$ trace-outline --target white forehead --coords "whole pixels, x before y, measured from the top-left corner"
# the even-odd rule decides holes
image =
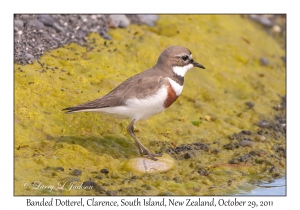
[[[176,56],[177,57],[181,57],[186,55],[190,58],[188,59],[191,60],[193,56],[191,55],[193,54],[188,55],[184,53],[182,53]]]

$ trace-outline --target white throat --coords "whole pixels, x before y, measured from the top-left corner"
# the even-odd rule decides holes
[[[177,75],[183,77],[185,76],[186,72],[192,68],[193,68],[193,64],[189,64],[185,66],[174,66],[172,67],[172,71]]]

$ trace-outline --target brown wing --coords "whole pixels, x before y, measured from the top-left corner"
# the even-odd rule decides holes
[[[102,97],[98,99],[82,104],[76,106],[63,109],[68,112],[80,111],[84,111],[86,109],[96,109],[106,107],[110,107],[124,105],[126,100],[134,97],[139,99],[146,98],[147,96],[155,94],[160,87],[166,82],[162,76],[149,76],[147,70],[126,80],[110,92]]]

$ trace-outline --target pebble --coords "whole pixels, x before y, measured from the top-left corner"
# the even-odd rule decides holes
[[[253,147],[255,144],[255,142],[248,140],[242,140],[240,143],[241,146],[246,147],[246,146]]]
[[[86,181],[82,183],[82,187],[85,187],[91,189],[95,189],[97,185],[97,183],[89,180],[87,181]]]
[[[260,60],[261,65],[266,66],[268,66],[269,62],[267,58],[263,57],[261,57]]]
[[[151,160],[152,159],[142,157],[136,158],[131,159],[127,161],[124,165],[125,169],[126,169],[129,171],[133,171],[141,173],[154,173],[165,172],[173,168],[175,164],[175,162],[173,158],[166,154],[165,154],[161,157],[155,157],[159,160],[155,161]]]
[[[155,25],[155,21],[159,18],[158,17],[157,15],[136,15],[139,17],[140,21],[148,25],[149,26],[153,26]]]
[[[169,191],[164,191],[166,192],[162,192],[157,195],[161,196],[171,196],[176,195],[174,193]]]
[[[55,22],[53,18],[49,15],[39,15],[38,14],[37,19],[45,25],[48,26],[53,26],[54,22]]]
[[[204,169],[200,169],[197,171],[199,175],[200,174],[202,176],[207,176],[211,173],[210,172]]]
[[[80,181],[80,179],[76,177],[66,177],[62,179],[61,180],[62,183],[67,183],[76,182]]]
[[[266,137],[262,135],[256,135],[254,138],[255,140],[260,141],[265,141],[266,139]]]
[[[100,170],[101,173],[108,174],[109,172],[110,171],[105,168],[104,168]]]
[[[100,34],[103,38],[107,40],[111,40],[112,38],[110,35],[105,32],[101,32]]]
[[[77,169],[75,169],[69,174],[76,176],[82,175],[81,174],[81,170]]]
[[[34,57],[34,56],[28,53],[25,53],[25,57],[29,59],[35,58]]]
[[[75,33],[76,38],[81,39],[85,36],[84,32],[81,30],[77,30]]]
[[[281,27],[277,25],[274,25],[271,30],[272,30],[272,32],[276,33],[280,33],[281,31]]]
[[[109,16],[110,20],[110,27],[114,28],[118,28],[118,27],[122,28],[126,28],[130,23],[130,20],[125,16],[127,15],[111,15]]]
[[[24,25],[23,21],[19,20],[14,20],[14,26],[21,30],[24,28]]]
[[[266,120],[260,120],[262,121],[258,122],[258,126],[262,128],[269,128],[270,127],[270,123]]]
[[[105,193],[106,192],[104,188],[102,186],[98,185],[96,185],[95,190],[97,192],[101,193]]]
[[[54,22],[53,26],[56,30],[57,32],[64,31],[64,30],[58,23]]]
[[[250,101],[249,101],[245,103],[249,108],[255,107],[253,106],[255,105],[254,102]]]
[[[272,173],[278,170],[277,169],[275,166],[272,166],[269,170],[270,173]]]
[[[183,157],[186,159],[188,159],[194,156],[189,152],[188,152],[186,153],[185,153]]]
[[[251,135],[251,131],[247,130],[242,130],[241,133],[247,135]]]
[[[272,21],[267,18],[260,15],[251,14],[249,17],[250,17],[250,19],[254,20],[264,26],[268,27],[272,27],[273,25]]]
[[[109,196],[116,196],[117,194],[115,191],[109,190],[105,192],[107,193],[106,194]]]
[[[64,171],[64,168],[62,167],[55,167],[55,170],[58,171]]]
[[[239,147],[238,144],[234,143],[236,144],[230,143],[227,144],[222,147],[228,150],[232,150]]]
[[[27,24],[27,26],[34,28],[32,29],[40,30],[44,28],[44,24],[38,20],[36,19],[32,19],[34,20],[29,20]]]

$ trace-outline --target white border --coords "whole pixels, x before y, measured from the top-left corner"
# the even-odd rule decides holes
[[[45,1],[36,1],[28,0],[24,1],[16,0],[2,5],[1,14],[1,59],[2,63],[1,68],[1,129],[2,133],[0,158],[1,162],[1,207],[20,207],[27,210],[26,199],[30,197],[13,197],[13,88],[13,15],[15,13],[156,13],[218,13],[234,13],[238,14],[243,13],[287,13],[287,85],[288,92],[287,95],[288,102],[287,119],[288,140],[287,147],[288,171],[287,176],[287,197],[245,197],[239,198],[245,200],[274,200],[274,206],[269,208],[279,207],[298,206],[298,201],[299,181],[297,180],[299,169],[299,153],[298,149],[299,141],[299,107],[299,93],[300,89],[299,66],[299,16],[296,1],[275,1],[267,0],[263,1],[259,0],[243,1],[238,0],[216,1],[217,0],[203,1],[190,0],[185,1],[173,0],[170,8],[170,1],[155,0],[146,2],[142,1],[96,1],[92,2],[84,1],[63,1],[59,0]],[[106,197],[105,200],[116,199],[120,199],[125,197]],[[173,197],[179,200],[186,199],[186,197]],[[80,197],[69,197],[72,199],[76,199]],[[31,197],[34,198],[40,199],[43,197]],[[211,197],[204,197],[205,200]],[[220,199],[223,197],[218,197],[215,199]],[[127,209],[133,209],[128,206]]]

